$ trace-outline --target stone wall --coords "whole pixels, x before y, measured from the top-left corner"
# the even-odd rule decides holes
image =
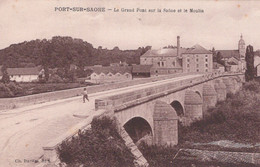
[[[47,102],[62,99],[73,97],[81,95],[82,91],[83,91],[83,87],[79,88],[77,88],[65,90],[50,92],[31,95],[21,97],[9,98],[0,98],[0,110],[3,110],[16,108],[24,106],[30,105]],[[109,90],[125,87],[152,82],[171,78],[175,77],[182,76],[185,74],[179,75],[180,74],[176,75],[171,75],[155,77],[140,79],[139,79],[128,81],[114,83],[91,86],[87,87],[88,93],[94,93]]]

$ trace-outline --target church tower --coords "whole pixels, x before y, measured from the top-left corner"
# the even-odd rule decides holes
[[[238,49],[240,57],[240,59],[243,59],[244,61],[246,52],[245,44],[245,40],[244,42],[243,37],[241,33],[240,39],[238,43]]]

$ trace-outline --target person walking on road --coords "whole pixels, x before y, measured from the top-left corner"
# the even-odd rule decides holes
[[[88,89],[84,88],[83,95],[83,103],[85,103],[85,99],[87,99],[89,102],[87,90]]]

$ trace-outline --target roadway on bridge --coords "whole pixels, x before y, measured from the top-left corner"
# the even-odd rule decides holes
[[[136,85],[128,87],[95,93],[89,95],[90,101],[82,104],[82,97],[75,97],[64,100],[59,100],[36,105],[30,108],[18,109],[11,110],[7,112],[0,112],[0,166],[6,167],[25,166],[35,166],[34,161],[38,160],[43,155],[43,151],[42,147],[51,141],[67,131],[76,124],[82,121],[82,118],[73,117],[73,114],[81,112],[91,115],[94,111],[95,103],[95,99],[117,94],[128,92],[158,85],[197,77],[201,75],[185,75],[187,76],[178,77],[170,79]]]

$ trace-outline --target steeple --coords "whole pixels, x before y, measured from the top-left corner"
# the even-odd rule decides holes
[[[240,59],[245,59],[246,48],[245,47],[245,41],[243,39],[242,32],[240,38],[240,39],[238,43],[238,49],[240,57]]]

